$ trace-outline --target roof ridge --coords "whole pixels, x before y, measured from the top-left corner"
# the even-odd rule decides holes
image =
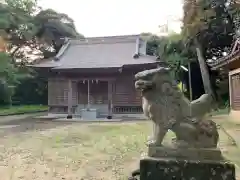
[[[232,44],[232,46],[229,52],[231,52],[226,55],[227,56],[221,56],[221,57],[217,59],[213,62],[209,64],[210,67],[214,67],[217,66],[225,61],[227,61],[240,53],[240,48],[237,48],[237,47],[240,43],[240,38],[237,38]]]
[[[62,46],[59,51],[55,56],[53,59],[56,61],[59,60],[62,55],[63,55],[70,45],[70,39],[69,38],[65,38],[64,44]]]
[[[108,38],[121,38],[132,37],[136,37],[140,36],[139,37],[142,35],[138,34],[131,34],[129,35],[121,35],[107,36],[101,36],[87,37],[83,37],[71,38],[68,39],[72,40],[80,40],[93,39]]]
[[[102,44],[109,44],[124,43],[132,43],[136,41],[136,39],[117,39],[111,40],[99,39],[95,41],[84,41],[74,40],[70,40],[70,43],[73,45],[87,45]]]

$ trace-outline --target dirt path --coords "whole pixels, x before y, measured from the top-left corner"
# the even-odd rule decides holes
[[[213,118],[215,122],[221,126],[232,139],[234,139],[234,140],[237,144],[240,149],[240,123],[235,122],[230,120],[229,117],[226,115],[222,115],[224,116],[218,116]]]

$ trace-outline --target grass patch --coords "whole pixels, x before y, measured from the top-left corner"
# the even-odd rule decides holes
[[[137,168],[141,154],[147,152],[145,143],[151,132],[152,125],[148,122],[124,122],[120,123],[95,123],[87,124],[75,123],[68,125],[58,126],[51,129],[47,129],[39,131],[30,131],[22,133],[18,133],[0,137],[0,171],[2,179],[17,179],[54,180],[65,179],[104,180],[125,180],[131,171]],[[240,162],[240,151],[234,146],[232,146],[227,136],[220,129],[220,139],[219,146],[227,157],[238,165]],[[34,126],[51,126],[55,122],[48,122],[40,123],[34,123]],[[170,143],[170,139],[173,137],[173,133],[168,133],[166,138],[164,144]]]
[[[47,106],[39,105],[25,105],[21,106],[17,106],[5,107],[0,107],[0,116],[11,115],[17,114],[32,113],[36,112],[47,111],[48,109],[48,107]]]

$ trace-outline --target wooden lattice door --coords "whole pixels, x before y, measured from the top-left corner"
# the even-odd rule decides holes
[[[240,74],[238,73],[231,76],[231,99],[232,109],[235,110],[240,110]]]

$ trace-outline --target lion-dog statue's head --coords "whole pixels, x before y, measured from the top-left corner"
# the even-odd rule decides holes
[[[141,91],[142,99],[142,105],[143,111],[146,117],[147,117],[156,123],[167,124],[169,123],[169,119],[164,120],[160,117],[165,114],[169,114],[170,112],[163,113],[163,112],[166,106],[167,108],[171,103],[171,111],[176,109],[176,112],[180,110],[178,107],[177,103],[174,102],[178,100],[175,97],[176,92],[177,92],[174,88],[174,84],[172,79],[170,75],[170,71],[169,69],[164,67],[160,67],[155,69],[147,70],[140,72],[135,75],[135,87],[136,89]],[[168,99],[166,102],[166,98]],[[167,106],[164,104],[168,104]]]
[[[159,94],[164,93],[170,93],[172,87],[168,87],[173,84],[170,76],[170,69],[168,68],[162,67],[154,69],[148,70],[147,70],[140,72],[135,75],[135,87],[136,89],[141,91],[143,96],[147,96],[150,92],[152,94],[156,92]]]

